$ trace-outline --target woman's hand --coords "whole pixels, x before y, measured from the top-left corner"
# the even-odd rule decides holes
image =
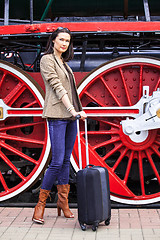
[[[70,101],[67,94],[66,94],[62,97],[62,101],[65,106],[70,113],[71,113],[73,117],[77,117],[75,116],[80,115],[82,120],[86,120],[84,119],[87,118],[87,116],[85,112],[84,111],[76,112],[73,106],[74,105],[71,105]]]
[[[86,113],[83,111],[81,111],[77,113],[82,117],[80,118],[84,121],[87,117]]]
[[[82,120],[85,120],[87,117],[86,113],[84,111],[76,112],[74,109],[70,111],[73,116],[76,117],[78,115],[80,115]]]

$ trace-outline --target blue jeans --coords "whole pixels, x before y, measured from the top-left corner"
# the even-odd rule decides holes
[[[68,184],[69,180],[70,161],[70,157],[73,149],[77,133],[77,125],[76,121],[68,120],[49,120],[49,131],[51,143],[52,155],[52,159],[48,169],[47,170],[44,177],[42,185],[42,189],[48,190],[52,190],[51,189],[56,180],[58,180],[58,185]]]

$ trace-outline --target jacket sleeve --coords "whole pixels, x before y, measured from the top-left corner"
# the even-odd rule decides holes
[[[59,78],[55,69],[55,64],[54,60],[50,59],[47,55],[44,55],[41,59],[40,64],[40,68],[41,74],[44,80],[48,82],[52,88],[59,100],[61,100],[61,99],[67,92],[63,86]]]

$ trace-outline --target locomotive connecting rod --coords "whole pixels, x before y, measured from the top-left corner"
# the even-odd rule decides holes
[[[141,110],[143,107],[144,111],[141,115],[140,114],[137,118],[135,115],[135,119],[131,119],[127,118],[126,120],[121,121],[123,131],[125,134],[130,136],[130,135],[143,131],[151,130],[152,129],[156,129],[160,128],[160,93],[159,89],[156,91],[154,91],[152,96],[150,96],[146,97],[146,101],[145,102],[143,101],[144,97],[142,97],[138,103],[139,107],[141,104]]]

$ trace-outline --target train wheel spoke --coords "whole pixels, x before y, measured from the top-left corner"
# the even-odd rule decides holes
[[[128,150],[128,148],[125,148],[122,152],[118,159],[117,160],[112,168],[113,173],[115,170],[119,165],[123,159],[126,154]]]
[[[122,147],[122,143],[118,143],[114,148],[115,149],[113,149],[109,152],[106,154],[104,158],[102,158],[102,161],[104,161],[114,154],[115,153]]]
[[[160,82],[160,76],[159,78],[156,85],[155,86],[154,91],[158,90],[156,89],[159,88]]]
[[[160,157],[160,153],[154,144],[153,146],[151,146],[152,149],[157,155],[158,156]],[[160,145],[159,143],[158,145]],[[155,141],[155,143],[156,143],[156,142]]]
[[[91,148],[94,150],[96,150],[96,149],[110,144],[114,143],[121,140],[120,139],[119,137],[113,137],[113,138],[109,140],[102,143],[98,144]]]
[[[124,183],[126,184],[128,180],[129,175],[131,168],[132,165],[134,152],[132,150],[129,157],[129,160],[126,171],[124,178]]]
[[[140,69],[140,74],[139,87],[139,100],[141,98],[142,94],[142,89],[143,75],[143,67],[141,64]]]
[[[2,79],[1,77],[0,84],[0,89],[4,81],[6,76],[6,72],[3,72]]]
[[[17,86],[15,86],[13,90],[8,94],[7,95],[3,100],[4,100],[5,104],[11,106],[18,98],[25,90],[26,89],[24,85],[20,83],[18,83]]]
[[[0,170],[0,182],[1,182],[3,187],[6,192],[9,192],[9,189],[7,185],[1,172]]]
[[[123,71],[121,67],[119,69],[123,83],[125,90],[125,91],[128,101],[130,107],[132,105],[129,93],[127,86],[126,81],[124,77]]]
[[[5,148],[10,151],[19,156],[35,164],[35,165],[39,163],[36,161],[32,158],[31,158],[25,154],[24,154],[16,149],[17,148],[10,147],[12,146],[5,143],[1,142],[0,141],[0,146]]]
[[[23,180],[25,181],[26,178],[22,175],[19,171],[12,163],[3,153],[4,152],[0,151],[0,156],[11,169]]]
[[[34,122],[22,124],[12,125],[13,126],[2,127],[0,128],[0,132],[4,132],[4,131],[16,129],[20,128],[29,127],[38,126],[42,124],[43,125],[44,125],[44,121],[40,121],[38,122]]]
[[[6,139],[13,141],[17,141],[29,143],[35,144],[33,143],[38,144],[42,145],[46,143],[43,141],[39,141],[38,139],[26,138],[15,136],[7,134],[1,133],[0,134],[0,139],[3,139],[8,140]]]
[[[108,86],[105,81],[103,77],[101,76],[100,78],[103,83],[105,87],[108,91],[112,97],[115,101],[118,106],[122,106],[120,102],[119,102],[117,98],[113,92]]]
[[[142,196],[145,196],[145,192],[144,181],[143,166],[142,159],[142,154],[140,150],[138,154],[139,154],[139,161],[138,159],[139,168],[140,182],[141,186]]]
[[[160,174],[159,174],[155,165],[150,154],[148,150],[146,150],[146,155],[147,153],[148,160],[152,168],[154,173],[158,180],[158,181],[160,185]]]
[[[120,128],[119,124],[109,121],[105,120],[107,121],[103,120],[100,122],[102,122],[113,127],[120,129]]]
[[[105,106],[103,105],[102,105],[100,101],[99,101],[88,92],[86,90],[85,95],[87,96],[91,99],[90,100],[94,101],[96,103],[100,106]]]
[[[37,103],[37,101],[35,100],[30,103],[26,105],[25,104],[25,108],[29,108],[34,107]]]

